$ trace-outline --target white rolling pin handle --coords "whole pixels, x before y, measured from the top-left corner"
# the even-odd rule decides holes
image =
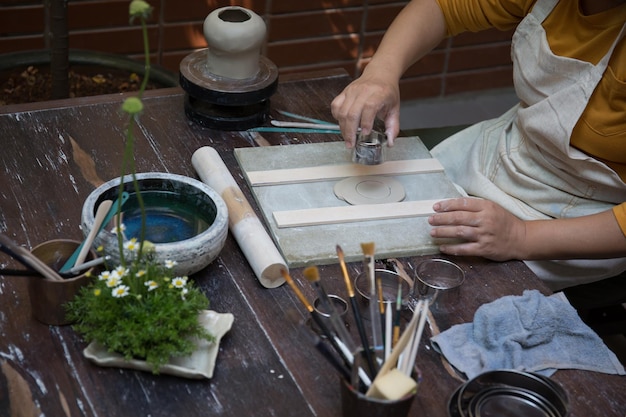
[[[284,284],[284,279],[281,273],[281,269],[288,269],[287,265],[257,216],[221,158],[215,149],[210,147],[202,147],[195,151],[192,157],[192,163],[201,180],[221,195],[227,205],[229,213],[229,226],[232,233],[253,270],[262,285],[267,288],[274,288]]]

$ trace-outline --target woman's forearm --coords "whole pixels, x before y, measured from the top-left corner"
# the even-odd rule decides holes
[[[562,219],[529,221],[525,222],[526,229],[524,241],[519,258],[527,260],[556,259],[596,258],[600,259],[605,258],[626,257],[626,237],[622,232],[612,211],[608,210],[597,214],[574,218]]]
[[[398,15],[386,32],[375,54],[365,71],[375,71],[380,75],[398,81],[404,72],[414,63],[435,48],[445,36],[446,30],[444,15],[436,0],[412,0]]]

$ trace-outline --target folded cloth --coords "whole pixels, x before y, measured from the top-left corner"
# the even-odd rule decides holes
[[[431,338],[432,346],[455,367],[470,379],[488,370],[507,369],[535,372],[548,376],[552,374],[558,369],[577,369],[622,375],[626,374],[625,370],[613,352],[609,350],[600,337],[584,323],[562,293],[546,296],[535,290],[527,290],[520,296],[506,296],[482,306],[476,311],[473,323],[458,324]]]

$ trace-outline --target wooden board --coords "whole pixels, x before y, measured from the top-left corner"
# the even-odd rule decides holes
[[[375,242],[377,259],[437,253],[438,244],[429,235],[430,228],[426,217],[434,201],[459,196],[458,192],[418,137],[397,138],[395,147],[386,149],[387,162],[377,167],[351,164],[351,155],[342,142],[335,142],[252,148],[239,148],[234,150],[235,156],[259,206],[267,226],[275,242],[289,266],[294,267],[316,264],[329,264],[337,262],[336,245],[340,244],[348,261],[362,260],[361,242]],[[392,176],[403,184],[407,195],[403,203],[369,205],[365,210],[349,204],[335,196],[333,188],[337,181],[349,176],[364,175],[380,175],[381,171]],[[415,210],[415,215],[410,215],[411,205]],[[317,180],[310,172],[319,173]],[[425,165],[428,169],[414,169]]]

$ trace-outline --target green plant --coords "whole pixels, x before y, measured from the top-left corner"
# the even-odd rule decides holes
[[[141,20],[145,52],[145,76],[137,96],[126,98],[121,109],[129,115],[126,130],[126,140],[122,164],[122,179],[127,171],[131,172],[133,185],[142,214],[140,238],[125,239],[120,204],[117,208],[118,213],[116,227],[121,264],[114,269],[105,271],[91,284],[83,288],[75,299],[67,305],[68,317],[75,322],[73,328],[89,342],[97,342],[112,352],[117,352],[127,359],[136,358],[144,359],[152,366],[153,372],[158,373],[159,367],[175,356],[189,356],[195,348],[194,339],[214,340],[212,336],[198,321],[198,313],[209,306],[208,298],[185,276],[172,276],[171,268],[175,263],[167,261],[161,266],[154,258],[154,245],[143,239],[146,226],[144,205],[136,175],[134,152],[134,131],[137,119],[143,108],[142,96],[148,80],[150,64],[146,22],[152,9],[144,0],[133,0],[130,4],[131,23],[134,18]],[[120,181],[119,196],[124,191],[124,183]]]
[[[68,317],[76,323],[72,326],[85,340],[98,342],[110,351],[119,353],[127,359],[138,358],[145,359],[152,367],[154,373],[158,373],[159,367],[168,362],[172,356],[189,356],[195,348],[194,338],[201,338],[212,342],[213,338],[198,322],[198,312],[208,307],[209,301],[187,276],[172,276],[170,270],[174,262],[166,261],[164,266],[154,262],[151,255],[153,246],[148,243],[144,244],[144,256],[140,256],[137,240],[133,238],[125,242],[124,249],[131,254],[126,267],[122,266],[102,272],[93,283],[83,288],[75,299],[68,304]]]

